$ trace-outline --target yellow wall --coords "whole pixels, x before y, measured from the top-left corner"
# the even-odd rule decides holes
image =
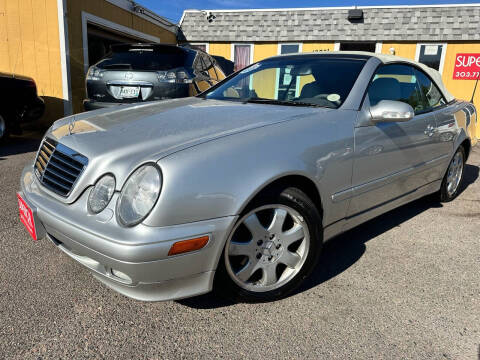
[[[260,61],[266,58],[277,55],[278,51],[278,44],[276,43],[256,43],[255,45],[254,43],[254,48],[253,61],[255,62]]]
[[[275,98],[275,81],[277,74],[276,69],[269,69],[267,70],[261,71],[253,75],[253,86],[258,96],[262,98],[273,99]]]
[[[176,44],[176,35],[169,31],[112,4],[104,0],[69,0],[67,3],[70,58],[71,80],[73,107],[74,112],[79,112],[83,111],[83,106],[82,102],[85,97],[85,78],[83,58],[82,15],[83,11],[104,19],[159,38],[161,43]]]
[[[274,86],[277,73],[276,69],[271,69],[262,72],[253,76],[253,84],[258,96],[263,98],[274,99],[275,97],[275,86]],[[254,45],[253,62],[257,62],[269,57],[277,55],[278,49],[278,43],[256,43]]]
[[[212,55],[224,57],[225,59],[230,60],[231,56],[231,47],[230,43],[210,43],[209,46],[209,53]]]
[[[303,43],[302,48],[302,52],[314,52],[329,51],[333,51],[334,49],[334,43]]]
[[[416,49],[417,44],[415,43],[383,43],[382,48],[382,53],[385,54],[390,54],[390,49],[393,48],[395,49],[395,55],[398,56],[414,60],[415,59]]]
[[[61,73],[57,4],[57,0],[0,0],[0,72],[13,73],[30,77],[35,80],[39,95],[43,97],[46,103],[46,112],[41,123],[47,125],[50,121],[63,116],[62,71]]]

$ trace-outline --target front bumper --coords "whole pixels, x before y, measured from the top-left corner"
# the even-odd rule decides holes
[[[141,224],[131,228],[125,228],[118,225],[114,213],[117,193],[105,211],[97,215],[89,215],[87,210],[88,188],[73,204],[64,204],[44,193],[30,165],[24,169],[21,180],[21,195],[33,211],[38,238],[47,237],[61,250],[94,273],[95,277],[109,287],[129,297],[145,301],[158,301],[184,298],[207,293],[212,289],[214,273],[227,236],[237,218],[233,216],[186,224],[164,227],[149,227]],[[175,242],[206,235],[210,237],[208,244],[200,250],[182,255],[168,256],[169,249]]]

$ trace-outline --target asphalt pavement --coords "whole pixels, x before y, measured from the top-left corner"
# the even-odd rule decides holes
[[[108,289],[98,282],[82,267],[45,240],[34,242],[18,219],[16,193],[22,168],[32,160],[39,143],[37,133],[14,139],[0,149],[0,359],[73,359],[94,358],[117,359],[217,359],[480,359],[480,182],[479,178],[480,146],[475,149],[470,157],[461,196],[453,202],[443,205],[429,199],[422,199],[377,218],[339,237],[326,245],[320,264],[309,281],[295,295],[278,302],[262,304],[234,304],[210,295],[175,302],[145,303],[129,299]]]

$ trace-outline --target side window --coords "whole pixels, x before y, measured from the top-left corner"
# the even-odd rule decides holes
[[[384,100],[391,100],[404,102],[412,106],[416,113],[424,111],[426,107],[418,86],[413,67],[407,65],[397,64],[392,64],[380,67],[374,77],[368,89],[368,93],[371,105],[373,106]]]
[[[415,75],[417,79],[421,93],[422,93],[429,109],[433,109],[440,106],[447,104],[441,92],[435,84],[426,74],[419,70],[415,69]]]

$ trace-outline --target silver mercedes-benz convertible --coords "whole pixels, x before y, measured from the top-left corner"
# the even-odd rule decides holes
[[[61,250],[93,272],[94,276],[109,287],[131,298],[153,301],[184,298],[216,290],[238,301],[270,301],[285,297],[297,288],[315,266],[324,242],[357,225],[417,198],[436,193],[440,202],[453,200],[458,194],[465,163],[478,134],[476,108],[470,103],[454,99],[442,83],[439,73],[421,64],[397,57],[362,53],[337,52],[279,56],[260,61],[235,74],[197,97],[121,107],[76,115],[57,121],[46,133],[34,161],[23,170],[18,198],[21,219],[34,239],[48,238]]]

